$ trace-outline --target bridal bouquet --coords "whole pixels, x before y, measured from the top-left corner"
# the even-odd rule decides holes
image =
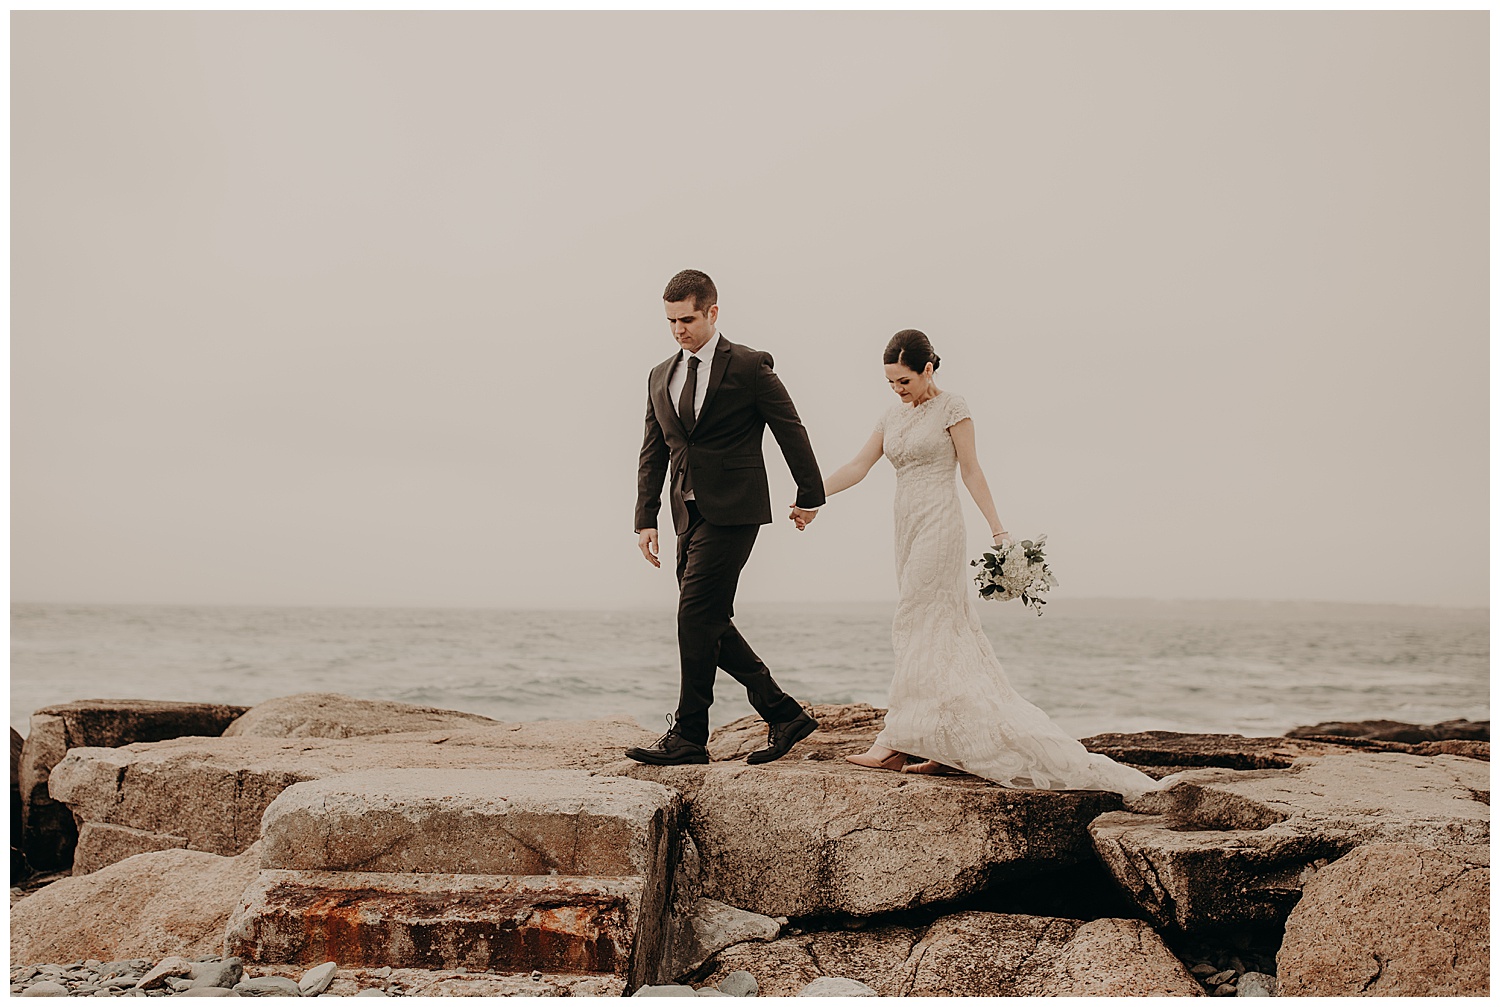
[[[1024,605],[1033,608],[1039,616],[1046,601],[1041,597],[1058,582],[1046,564],[1043,548],[1047,536],[1041,535],[1035,540],[1009,541],[984,552],[979,559],[971,560],[971,566],[981,567],[975,576],[981,599],[1005,601],[1020,598]]]

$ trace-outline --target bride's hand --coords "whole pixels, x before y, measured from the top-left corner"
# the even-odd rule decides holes
[[[992,539],[995,545],[1002,545],[1012,540],[1011,534],[1007,531],[1002,531],[993,535]]]

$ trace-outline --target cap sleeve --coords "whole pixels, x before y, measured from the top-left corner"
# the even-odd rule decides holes
[[[950,427],[963,420],[971,418],[971,413],[965,399],[955,394],[949,393],[947,397],[945,423],[945,427]]]

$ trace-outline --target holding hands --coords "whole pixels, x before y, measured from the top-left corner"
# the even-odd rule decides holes
[[[817,511],[804,509],[792,505],[789,517],[800,531],[805,529],[807,525],[811,523],[816,516]]]

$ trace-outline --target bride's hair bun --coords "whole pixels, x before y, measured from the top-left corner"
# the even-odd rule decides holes
[[[930,362],[934,371],[940,366],[940,358],[923,332],[915,329],[905,329],[896,333],[888,343],[884,351],[883,360],[885,364],[900,363],[915,372],[921,373]]]

